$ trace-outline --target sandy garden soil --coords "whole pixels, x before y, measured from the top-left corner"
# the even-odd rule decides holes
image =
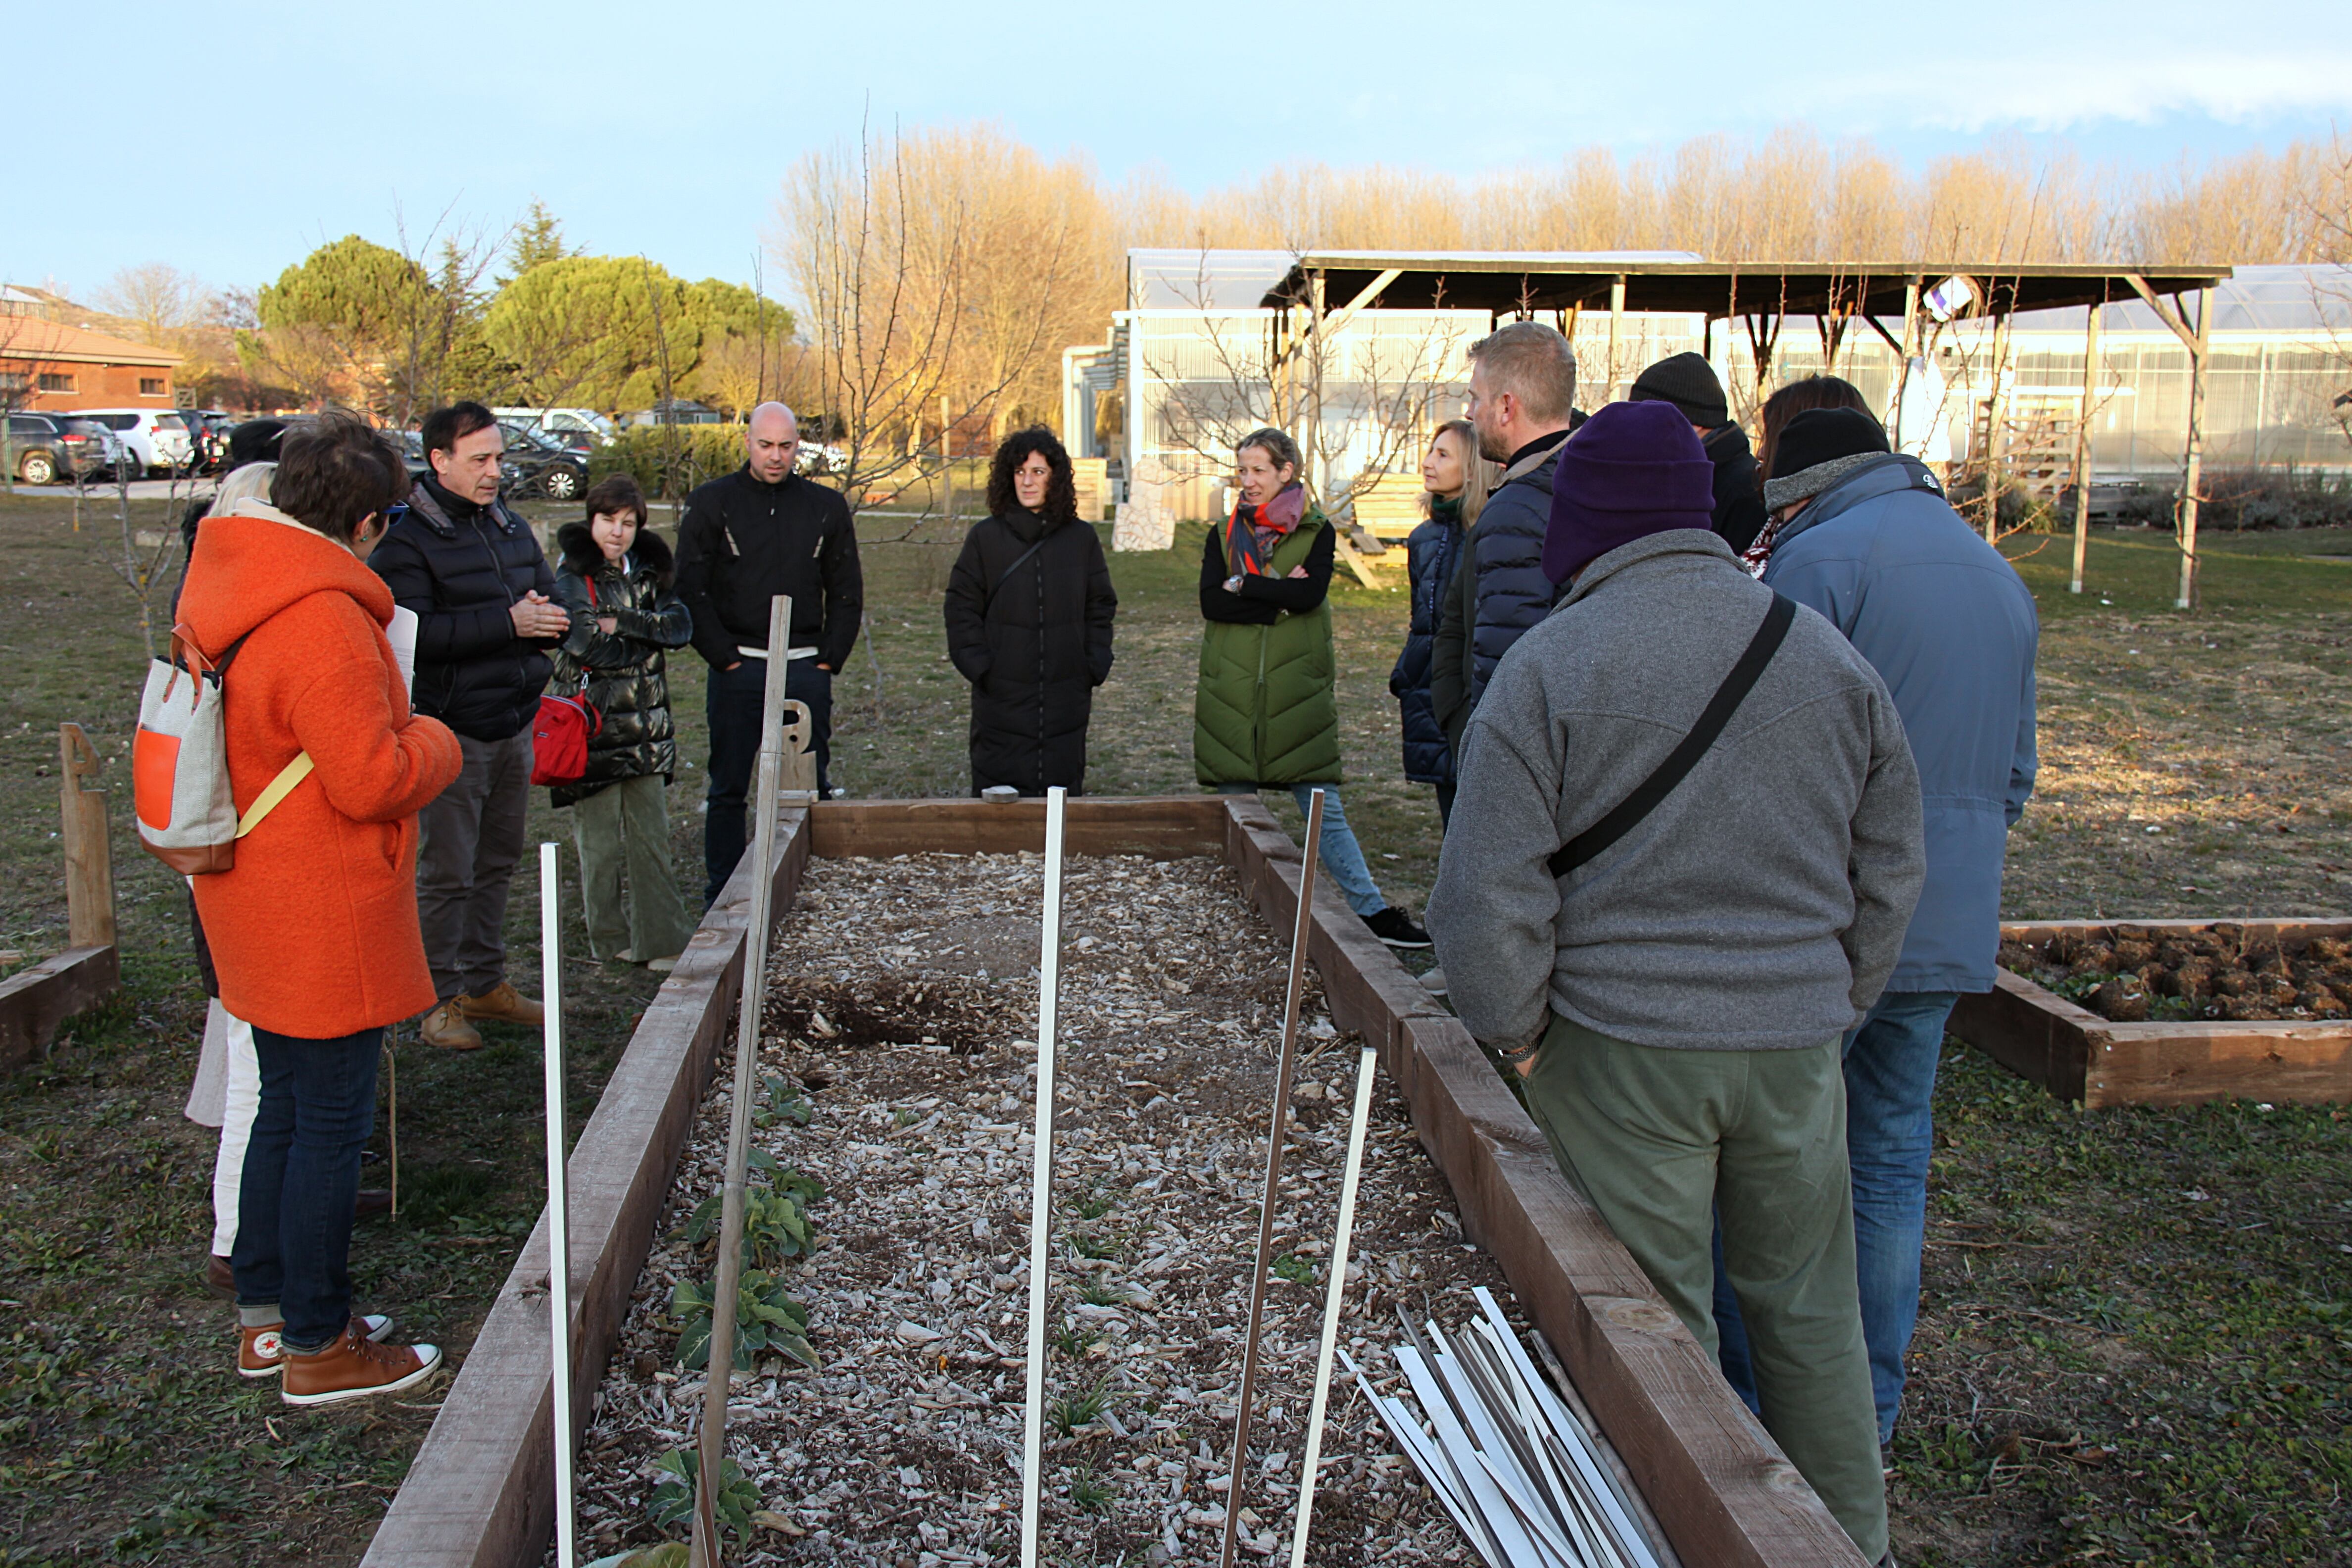
[[[754,1143],[825,1186],[809,1215],[823,1234],[814,1256],[784,1270],[823,1367],[808,1372],[772,1356],[737,1383],[730,1436],[763,1507],[751,1562],[936,1564],[1003,1560],[1017,1548],[1037,930],[1043,865],[1035,855],[816,861],[775,948],[762,1068],[802,1089],[813,1111],[804,1128],[779,1118]],[[1221,864],[1118,858],[1069,862],[1055,1160],[1056,1235],[1048,1393],[1048,1555],[1073,1563],[1196,1561],[1213,1550],[1223,1509],[1287,945],[1251,912]],[[1334,1031],[1310,991],[1294,1112],[1242,1523],[1258,1555],[1287,1545],[1358,1046]],[[1344,1342],[1389,1373],[1398,1309],[1460,1322],[1478,1283],[1510,1300],[1492,1259],[1463,1242],[1446,1187],[1414,1140],[1402,1102],[1383,1081],[1377,1091],[1356,1228]],[[690,1440],[702,1378],[678,1366],[675,1282],[709,1278],[712,1249],[672,1237],[648,1258],[586,1447],[587,1528],[605,1543],[641,1542],[660,1454]],[[1327,1439],[1316,1513],[1315,1561],[1335,1564],[1464,1562],[1461,1539],[1356,1397],[1339,1397]],[[719,1183],[729,1098],[722,1084],[707,1106],[665,1227],[672,1233]]]

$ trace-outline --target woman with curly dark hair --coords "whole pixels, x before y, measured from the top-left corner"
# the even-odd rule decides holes
[[[971,529],[945,591],[944,613],[950,659],[973,688],[970,741],[973,794],[1003,784],[1034,796],[1056,784],[1082,794],[1092,690],[1108,678],[1112,663],[1112,631],[1117,602],[1097,529],[1077,518],[1071,459],[1057,437],[1041,426],[1006,437],[994,454],[987,490],[989,515]]]

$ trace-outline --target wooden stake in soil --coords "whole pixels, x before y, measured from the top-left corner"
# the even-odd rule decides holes
[[[540,845],[541,921],[548,1232],[556,1554],[557,1568],[573,1568],[577,1561],[574,1532],[573,1372],[571,1350],[570,1263],[563,1061],[562,1034],[560,886],[556,844]]]
[[[1286,992],[1276,1087],[1270,1119],[1269,1142],[1232,1459],[1228,1478],[1220,1568],[1233,1568],[1264,1307],[1284,1144],[1286,1141],[1308,936],[1311,928],[1326,792],[1318,787],[1310,795]]]
[[[1300,1476],[1300,1496],[1291,1552],[1291,1568],[1304,1568],[1337,1339],[1343,1309],[1350,1236],[1377,1065],[1377,1048],[1368,1041],[1361,1049],[1351,1120],[1350,1133],[1332,1248],[1315,1385]]]
[[[698,1472],[690,1559],[695,1568],[718,1568],[722,1560],[714,1504],[723,1469],[725,1427],[732,1366],[751,1111],[756,1078],[772,900],[771,877],[782,758],[782,712],[790,643],[791,599],[779,595],[772,599],[752,847],[753,861],[731,1105],[702,1420],[698,1438]]]
[[[1039,1015],[1034,1131],[1033,1189],[1023,1482],[1022,1562],[1024,1568],[1034,1568],[1038,1560],[1042,1479],[1045,1351],[1046,1331],[1046,1278],[1049,1265],[1051,1160],[1066,791],[1057,785],[1047,792],[1039,978]]]

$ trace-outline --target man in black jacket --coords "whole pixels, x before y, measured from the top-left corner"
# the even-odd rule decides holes
[[[505,975],[504,922],[513,867],[522,852],[533,761],[531,724],[552,668],[547,654],[567,632],[570,618],[551,598],[554,578],[530,525],[499,500],[503,439],[488,408],[462,401],[427,416],[420,434],[432,472],[415,485],[404,517],[396,521],[369,558],[400,605],[416,615],[414,709],[445,721],[458,737],[465,763],[457,781],[419,814],[418,900],[423,937],[439,1000],[419,1027],[425,1043],[468,1051],[483,1045],[474,1021],[488,1019],[537,1027],[543,1022],[541,1004],[519,994]]]
[[[1684,352],[1656,363],[1641,373],[1631,388],[1630,401],[1664,401],[1674,405],[1694,428],[1714,469],[1712,527],[1737,554],[1747,550],[1762,530],[1766,516],[1758,466],[1743,427],[1729,418],[1727,395],[1712,366],[1699,353]]]
[[[1548,616],[1560,592],[1542,570],[1541,556],[1551,510],[1552,478],[1559,447],[1582,418],[1573,408],[1578,366],[1570,342],[1557,329],[1539,321],[1524,321],[1509,323],[1472,346],[1469,412],[1484,457],[1506,467],[1471,535],[1470,563],[1475,568],[1475,606],[1468,626],[1468,703],[1474,707],[1502,658],[1523,634]]]
[[[694,616],[694,646],[711,668],[706,701],[711,747],[705,826],[706,902],[715,900],[745,848],[745,801],[757,759],[767,661],[775,657],[788,658],[786,694],[810,707],[820,795],[833,795],[828,772],[832,680],[853,649],[861,621],[862,580],[852,519],[842,494],[793,473],[798,444],[796,417],[783,404],[767,402],[754,410],[746,431],[746,467],[692,491],[680,526],[677,588]],[[769,605],[779,593],[792,597],[791,647],[777,651],[768,647]]]

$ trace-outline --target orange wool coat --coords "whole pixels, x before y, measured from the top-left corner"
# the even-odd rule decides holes
[[[417,811],[456,779],[463,761],[454,734],[436,720],[413,714],[386,634],[394,605],[384,582],[348,549],[270,509],[246,502],[247,514],[207,518],[199,528],[181,600],[179,617],[206,658],[215,659],[239,637],[251,633],[224,678],[226,743],[234,797],[241,812],[303,750],[316,767],[236,848],[234,869],[191,879],[227,1011],[272,1034],[322,1040],[391,1024],[432,1007],[436,998],[423,949],[415,887]]]

